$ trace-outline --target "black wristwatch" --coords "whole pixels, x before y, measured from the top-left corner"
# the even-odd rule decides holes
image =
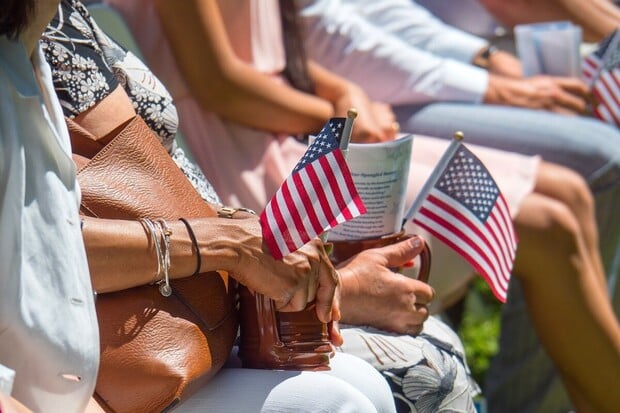
[[[500,50],[494,45],[489,45],[481,50],[474,58],[472,63],[476,66],[487,69],[489,66],[491,56]]]

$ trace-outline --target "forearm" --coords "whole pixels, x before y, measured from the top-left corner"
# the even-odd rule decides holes
[[[605,36],[609,34],[620,25],[620,9],[608,0],[591,0],[587,2],[579,0],[547,0],[543,1],[533,0],[515,0],[511,1],[501,0],[480,0],[493,16],[506,26],[513,27],[518,24],[563,20],[570,20],[581,26],[584,32],[584,38],[589,41],[600,41]]]
[[[138,221],[84,218],[83,233],[93,288],[99,293],[117,291],[141,285],[149,284],[157,281],[157,254],[146,228]],[[172,228],[171,245],[171,264],[170,273],[173,278],[190,275],[192,271],[189,258],[192,254],[191,241],[182,223],[172,222],[167,223]]]
[[[157,252],[146,227],[138,221],[85,218],[83,228],[84,237],[93,287],[98,292],[117,291],[141,285],[150,284],[162,278],[157,276]],[[214,218],[203,218],[192,220],[188,220],[198,238],[201,260],[200,272],[219,270],[234,270],[239,257],[237,245],[248,240],[240,239],[243,232],[229,220]],[[170,269],[169,274],[172,279],[190,276],[197,270],[198,256],[186,227],[180,220],[167,220],[166,223],[171,231],[170,240]]]
[[[561,8],[565,10],[568,15],[574,22],[582,27],[585,40],[595,42],[601,41],[606,36],[610,34],[615,30],[620,28],[620,8],[609,0],[592,0],[585,2],[578,0],[557,0]]]
[[[231,44],[217,4],[214,0],[203,1],[195,0],[176,2],[160,0],[156,4],[165,33],[172,47],[182,75],[196,99],[203,108],[229,120],[252,127],[275,132],[284,132],[294,134],[318,130],[332,114],[331,105],[322,99],[296,90],[284,83],[276,80],[269,74],[261,73],[237,55]]]
[[[309,60],[308,67],[309,75],[315,87],[315,91],[318,96],[333,104],[343,95],[347,93],[347,89],[352,85],[349,81],[333,72],[330,71],[315,61]]]

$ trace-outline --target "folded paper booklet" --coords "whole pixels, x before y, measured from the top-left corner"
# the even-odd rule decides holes
[[[581,69],[580,46],[582,39],[582,33],[581,28],[567,21],[541,23],[517,25],[514,30],[515,34],[517,53],[522,63],[525,76],[544,74],[562,76],[579,77]]]
[[[402,135],[398,139],[388,142],[365,144],[350,143],[348,150],[347,160],[354,182],[367,210],[365,214],[337,226],[329,231],[329,240],[336,241],[374,238],[400,231],[403,217],[406,190],[410,164],[413,135]]]

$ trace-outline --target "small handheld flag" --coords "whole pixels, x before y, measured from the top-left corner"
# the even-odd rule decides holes
[[[596,102],[593,112],[595,116],[603,121],[620,127],[620,31],[616,30],[610,35],[604,39],[596,50],[584,58],[582,65],[582,77],[591,87]]]
[[[456,135],[414,203],[406,215],[406,220],[411,219],[453,249],[469,262],[490,286],[493,293],[502,302],[506,301],[507,290],[516,252],[517,242],[508,206],[496,183],[487,169],[477,157],[460,142],[462,135]]]
[[[333,118],[328,121],[289,176],[269,202],[260,216],[260,221],[264,239],[275,259],[279,259],[288,254],[295,251],[312,239],[333,227],[356,217],[367,211],[356,189],[343,153],[347,146],[351,131],[351,124],[354,117],[351,113],[349,118]]]

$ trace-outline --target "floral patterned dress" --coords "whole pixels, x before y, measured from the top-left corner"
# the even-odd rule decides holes
[[[215,191],[198,167],[189,160],[182,149],[176,146],[174,139],[178,129],[178,116],[170,94],[139,58],[116,43],[101,30],[91,17],[83,4],[75,0],[63,0],[59,6],[57,14],[47,27],[40,41],[46,58],[52,69],[54,85],[62,106],[65,116],[72,118],[91,108],[106,97],[119,85],[124,88],[131,100],[135,110],[156,134],[163,145],[192,184],[206,201],[215,204],[222,204]]]

